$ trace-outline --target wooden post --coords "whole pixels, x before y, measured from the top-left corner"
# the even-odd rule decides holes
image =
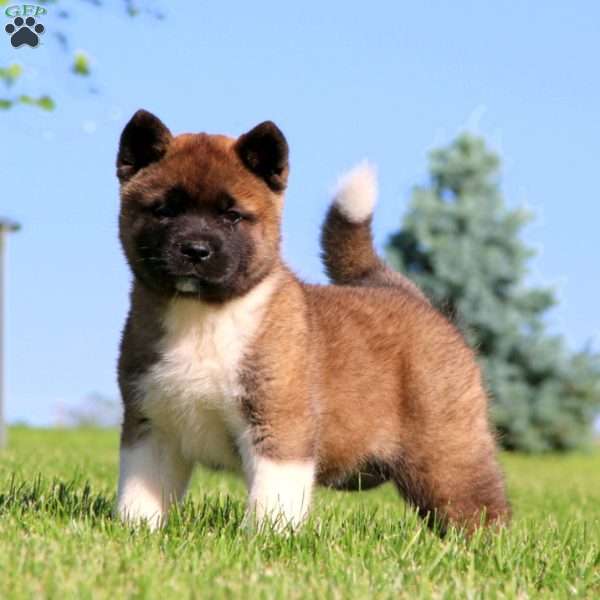
[[[3,350],[4,346],[4,268],[6,240],[10,232],[19,231],[20,225],[11,221],[0,219],[0,449],[5,448],[7,444],[7,432],[5,420],[4,387],[4,354]]]

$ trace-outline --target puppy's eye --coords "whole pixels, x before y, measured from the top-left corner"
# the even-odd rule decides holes
[[[237,211],[231,209],[223,212],[223,219],[228,223],[234,225],[240,222],[243,218],[242,214]]]
[[[173,203],[162,202],[151,207],[152,214],[156,217],[164,219],[167,218],[172,218],[176,216],[181,212],[180,207]]]

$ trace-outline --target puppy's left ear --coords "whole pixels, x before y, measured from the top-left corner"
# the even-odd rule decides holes
[[[143,168],[161,159],[165,154],[172,139],[172,135],[169,130],[158,117],[147,111],[140,109],[133,116],[127,124],[121,135],[117,160],[117,176],[122,184]]]
[[[273,191],[280,192],[285,189],[289,170],[288,159],[289,150],[287,142],[283,134],[277,126],[271,121],[266,121],[239,137],[236,143],[236,152],[246,167],[255,174],[264,180]]]

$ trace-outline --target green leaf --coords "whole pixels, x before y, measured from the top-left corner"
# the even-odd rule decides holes
[[[90,75],[91,70],[88,56],[82,51],[79,51],[75,53],[73,66],[72,69],[75,74],[82,76],[86,76]]]
[[[0,79],[2,79],[8,88],[9,87],[14,84],[17,79],[22,75],[23,70],[21,65],[15,63],[5,67],[0,67]]]
[[[37,106],[38,106],[44,110],[49,111],[50,111],[54,110],[55,106],[56,106],[54,101],[50,97],[45,95],[45,96],[40,97],[36,102]]]
[[[34,98],[28,95],[21,95],[18,100],[22,104],[32,106],[36,106],[45,110],[50,111],[55,108],[55,103],[49,96],[45,95],[38,98]]]

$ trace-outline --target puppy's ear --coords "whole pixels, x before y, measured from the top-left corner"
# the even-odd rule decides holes
[[[117,161],[117,176],[122,184],[141,169],[158,160],[164,155],[173,136],[166,126],[153,114],[144,110],[138,110],[125,127],[121,135]]]
[[[283,134],[277,126],[271,121],[266,121],[239,137],[236,143],[236,150],[244,165],[255,174],[264,180],[271,189],[277,192],[282,191],[286,187],[289,168],[288,163],[288,144]]]

